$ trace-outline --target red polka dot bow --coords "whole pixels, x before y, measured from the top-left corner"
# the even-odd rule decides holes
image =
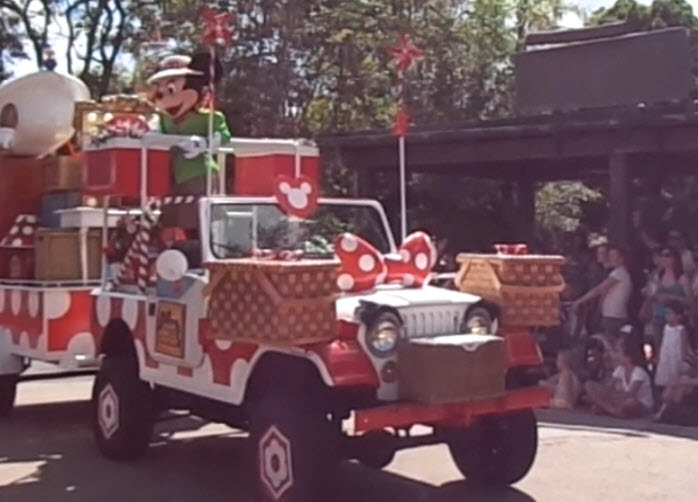
[[[346,292],[354,292],[370,290],[381,284],[400,284],[407,287],[421,287],[428,283],[432,267],[436,264],[437,255],[436,250],[429,236],[423,232],[415,232],[407,237],[399,250],[397,254],[382,255],[378,250],[366,241],[351,233],[340,234],[335,241],[335,254],[339,257],[341,265],[337,283],[340,290]]]

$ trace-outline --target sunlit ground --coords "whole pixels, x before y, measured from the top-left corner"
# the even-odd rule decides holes
[[[246,435],[225,427],[185,417],[160,424],[153,445],[146,458],[131,464],[113,463],[101,458],[95,449],[86,422],[91,384],[90,377],[20,384],[19,405],[12,417],[0,422],[0,500],[18,502],[90,501],[111,502],[167,501],[246,502],[251,500],[249,466],[245,461]],[[696,498],[694,468],[698,463],[697,430],[653,425],[646,422],[625,422],[586,415],[545,412],[540,415],[542,420],[539,458],[530,475],[513,489],[492,493],[477,492],[465,483],[452,463],[445,446],[432,446],[400,452],[387,470],[377,472],[349,462],[343,466],[336,490],[336,501],[465,502],[537,502],[646,501],[694,502]]]

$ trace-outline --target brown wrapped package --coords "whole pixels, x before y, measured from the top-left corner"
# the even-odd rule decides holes
[[[413,401],[438,404],[470,401],[501,396],[505,390],[505,378],[507,367],[505,343],[502,338],[488,335],[450,335],[441,337],[412,339],[400,344],[398,351],[399,385],[401,398]]]
[[[85,237],[84,261],[85,267],[85,277],[83,277],[83,258],[81,250],[81,239],[80,232],[76,230],[54,229],[48,229],[42,228],[37,231],[35,241],[35,279],[43,281],[67,281],[98,280],[101,276],[102,242],[102,232],[98,229],[91,229]]]

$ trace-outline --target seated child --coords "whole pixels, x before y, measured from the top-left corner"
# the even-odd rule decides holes
[[[557,368],[559,373],[546,380],[541,381],[540,385],[549,389],[553,392],[550,403],[550,408],[563,409],[573,409],[578,401],[581,389],[581,385],[579,380],[572,368],[572,363],[571,352],[567,350],[561,350],[557,357]]]
[[[649,375],[643,367],[644,363],[644,357],[641,346],[626,338],[619,340],[618,365],[613,373],[611,383],[587,382],[585,388],[588,397],[594,409],[616,417],[627,418],[646,416],[652,411],[654,404],[651,382]]]

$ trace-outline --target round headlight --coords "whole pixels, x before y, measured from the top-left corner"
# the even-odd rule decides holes
[[[375,355],[379,357],[385,357],[395,350],[400,337],[401,329],[401,325],[399,319],[393,313],[383,313],[375,321],[367,333],[366,340],[368,348]]]
[[[495,324],[489,311],[482,307],[476,307],[467,312],[463,322],[461,332],[468,334],[494,334]]]

